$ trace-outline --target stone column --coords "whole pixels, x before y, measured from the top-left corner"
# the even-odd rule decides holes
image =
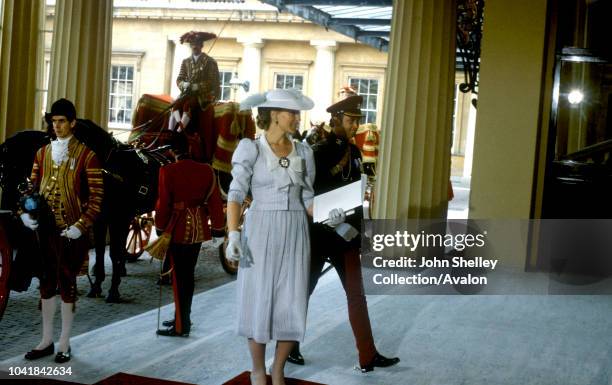
[[[42,95],[41,91],[44,66],[44,22],[45,0],[4,0],[2,7],[2,16],[0,58],[0,143],[15,133],[24,129],[41,129],[42,105]]]
[[[250,83],[250,89],[248,94],[257,93],[264,90],[261,90],[261,51],[264,45],[264,43],[261,38],[248,37],[244,38],[237,38],[239,43],[243,44],[243,58],[239,75],[240,80],[248,80]],[[240,89],[236,99],[238,101],[242,100],[246,95],[243,89]]]
[[[543,116],[543,95],[551,91],[543,85],[547,40],[547,0],[522,0],[513,2],[497,1],[486,2],[482,46],[479,90],[470,197],[470,218],[532,218],[534,214],[534,172],[541,164],[536,155],[540,150],[541,130],[548,130],[548,116]]]
[[[56,0],[54,31],[52,43],[47,108],[56,100],[64,97],[74,102],[77,110],[77,116],[91,120],[103,127],[107,127],[108,121],[109,87],[112,38],[112,18],[113,0]]]
[[[374,208],[374,217],[382,219],[437,218],[446,218],[447,202],[447,188],[450,172],[450,151],[452,108],[454,86],[455,30],[455,2],[451,0],[406,0],[394,2],[394,6],[385,96],[386,104],[383,111],[381,147],[378,161]]]
[[[317,49],[314,70],[314,77],[316,85],[312,90],[312,95],[310,95],[315,102],[315,108],[310,112],[311,120],[316,121],[324,121],[329,119],[329,115],[326,111],[327,107],[332,104],[334,91],[335,53],[337,46],[336,42],[332,40],[313,40],[309,43]]]

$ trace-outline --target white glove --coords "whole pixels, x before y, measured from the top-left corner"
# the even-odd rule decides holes
[[[184,81],[180,83],[180,87],[179,88],[183,91],[188,90],[190,86],[190,82]]]
[[[197,84],[192,84],[191,87],[191,91],[197,91],[199,89],[199,85],[196,83]]]
[[[24,225],[30,229],[34,231],[38,228],[38,221],[32,218],[29,213],[24,213],[20,215],[20,217]]]
[[[228,235],[228,242],[225,255],[226,259],[230,261],[235,262],[239,261],[243,254],[240,241],[240,237],[241,235],[239,231],[230,231]]]
[[[345,221],[346,217],[346,216],[343,209],[341,208],[335,208],[337,209],[332,209],[329,213],[329,217],[327,222],[325,223],[329,226],[334,228]]]
[[[73,240],[77,239],[82,236],[82,231],[77,227],[73,225],[70,226],[70,227],[62,231],[60,235]]]

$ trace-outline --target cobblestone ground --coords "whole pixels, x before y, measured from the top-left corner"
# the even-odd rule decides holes
[[[79,297],[72,335],[75,336],[156,308],[159,302],[160,294],[159,287],[156,283],[160,268],[159,261],[150,262],[147,254],[135,262],[126,264],[127,276],[122,278],[120,289],[121,295],[124,302],[119,304],[106,304],[104,298],[89,298],[85,296],[89,290],[90,285],[86,276],[79,277],[77,282]],[[37,307],[39,298],[38,280],[34,278],[29,290],[21,293],[11,292],[7,308],[0,323],[0,361],[18,355],[22,355],[40,342],[41,334],[41,317]],[[195,293],[199,293],[226,283],[234,279],[222,269],[217,249],[203,247],[195,270]],[[110,286],[110,261],[107,247],[106,264],[105,262],[107,277],[102,286],[105,297]],[[171,286],[162,286],[162,305],[173,302]],[[55,322],[55,337],[59,338],[61,323],[58,306]],[[157,325],[143,325],[143,327],[154,330]]]

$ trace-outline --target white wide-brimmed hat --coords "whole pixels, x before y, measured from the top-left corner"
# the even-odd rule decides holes
[[[304,95],[298,89],[274,89],[263,93],[251,95],[240,103],[240,109],[243,110],[250,109],[255,107],[277,109],[300,110],[311,110],[314,106],[314,102],[308,97]]]

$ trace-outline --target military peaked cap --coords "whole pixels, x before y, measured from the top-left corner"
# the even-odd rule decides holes
[[[327,112],[328,112],[334,115],[339,114],[343,114],[347,116],[356,117],[362,117],[361,109],[361,105],[363,101],[363,97],[358,95],[353,95],[341,100],[327,108]]]

